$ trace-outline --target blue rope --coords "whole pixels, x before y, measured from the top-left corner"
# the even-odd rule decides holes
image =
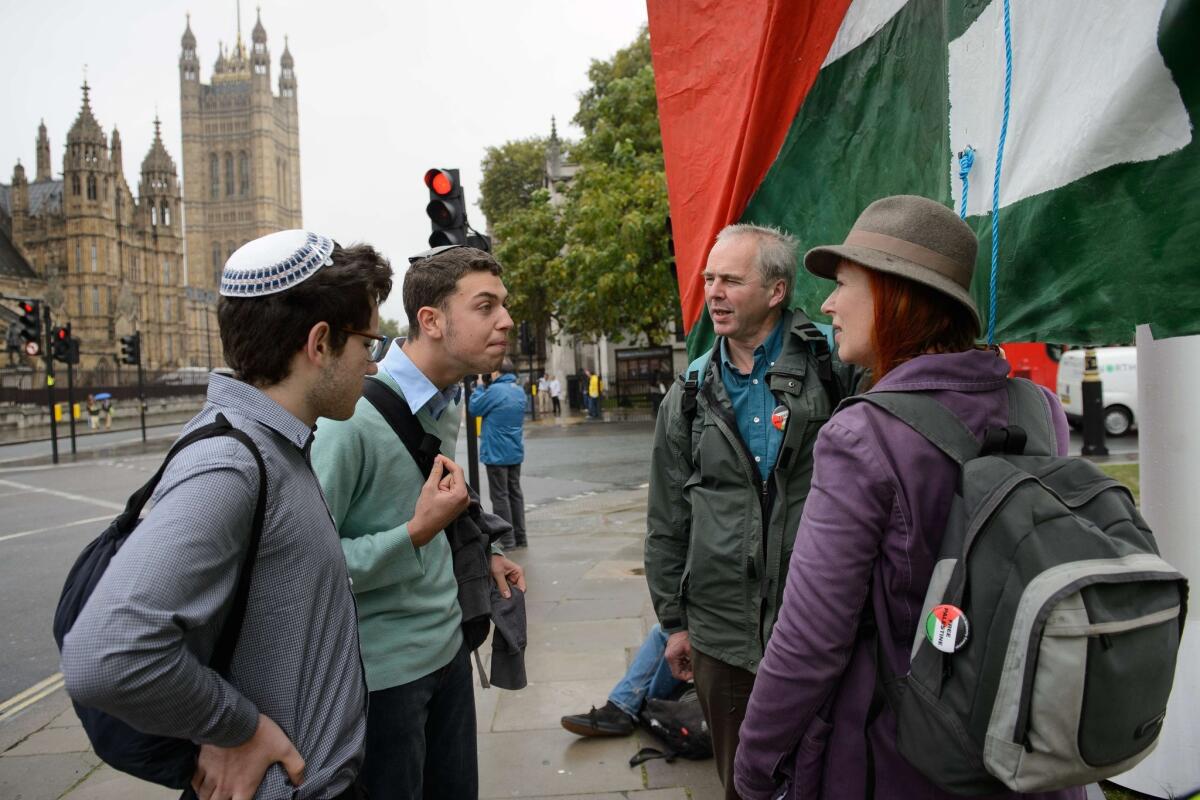
[[[1012,71],[1011,23],[1010,18],[1010,0],[1003,0],[1005,47],[1005,79],[1003,116],[996,157],[992,199],[992,235],[991,270],[989,288],[989,300],[988,345],[994,345],[997,310],[999,242],[999,193],[1003,156],[1010,110]]]
[[[964,150],[959,152],[958,156],[959,162],[959,176],[962,182],[962,189],[959,215],[965,221],[967,214],[967,202],[969,187],[969,181],[968,176],[974,164],[975,156],[975,149],[969,145]]]

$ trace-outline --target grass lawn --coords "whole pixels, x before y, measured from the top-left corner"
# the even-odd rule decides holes
[[[1129,487],[1132,491],[1135,502],[1140,503],[1140,469],[1138,463],[1104,463],[1097,465],[1099,469],[1111,477]]]

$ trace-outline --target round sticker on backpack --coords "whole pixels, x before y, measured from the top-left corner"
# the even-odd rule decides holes
[[[937,650],[948,653],[952,653],[962,648],[969,638],[969,623],[962,610],[952,604],[942,604],[934,607],[926,618],[925,625],[925,636]]]

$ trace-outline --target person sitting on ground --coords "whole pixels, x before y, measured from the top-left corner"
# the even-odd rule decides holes
[[[657,622],[651,629],[622,678],[612,689],[605,704],[600,708],[593,707],[589,712],[561,717],[562,728],[580,736],[589,737],[624,736],[633,732],[639,711],[646,700],[652,698],[666,699],[675,696],[683,683],[674,677],[664,655],[668,637]]]

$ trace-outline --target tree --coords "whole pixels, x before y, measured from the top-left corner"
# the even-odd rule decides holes
[[[572,151],[580,165],[564,207],[565,244],[557,302],[560,323],[567,331],[582,335],[605,334],[618,342],[630,331],[642,332],[651,343],[663,339],[678,301],[671,273],[665,223],[669,212],[648,35],[644,28],[636,40],[608,61],[594,61],[588,73],[593,85],[583,93],[575,120],[586,133]]]
[[[479,206],[493,231],[513,213],[528,206],[532,200],[534,193],[543,187],[546,156],[546,139],[535,137],[507,142],[500,146],[487,148],[481,165],[483,174],[481,184]]]
[[[384,318],[380,317],[379,328],[381,334],[393,339],[407,336],[408,328],[407,324],[402,325],[396,320],[389,318]]]
[[[526,206],[514,210],[493,229],[496,244],[495,255],[504,268],[503,278],[509,291],[508,307],[515,320],[529,320],[543,334],[551,318],[556,316],[555,299],[564,284],[560,254],[563,246],[563,229],[559,213],[551,203],[547,190],[540,189],[535,192]]]

